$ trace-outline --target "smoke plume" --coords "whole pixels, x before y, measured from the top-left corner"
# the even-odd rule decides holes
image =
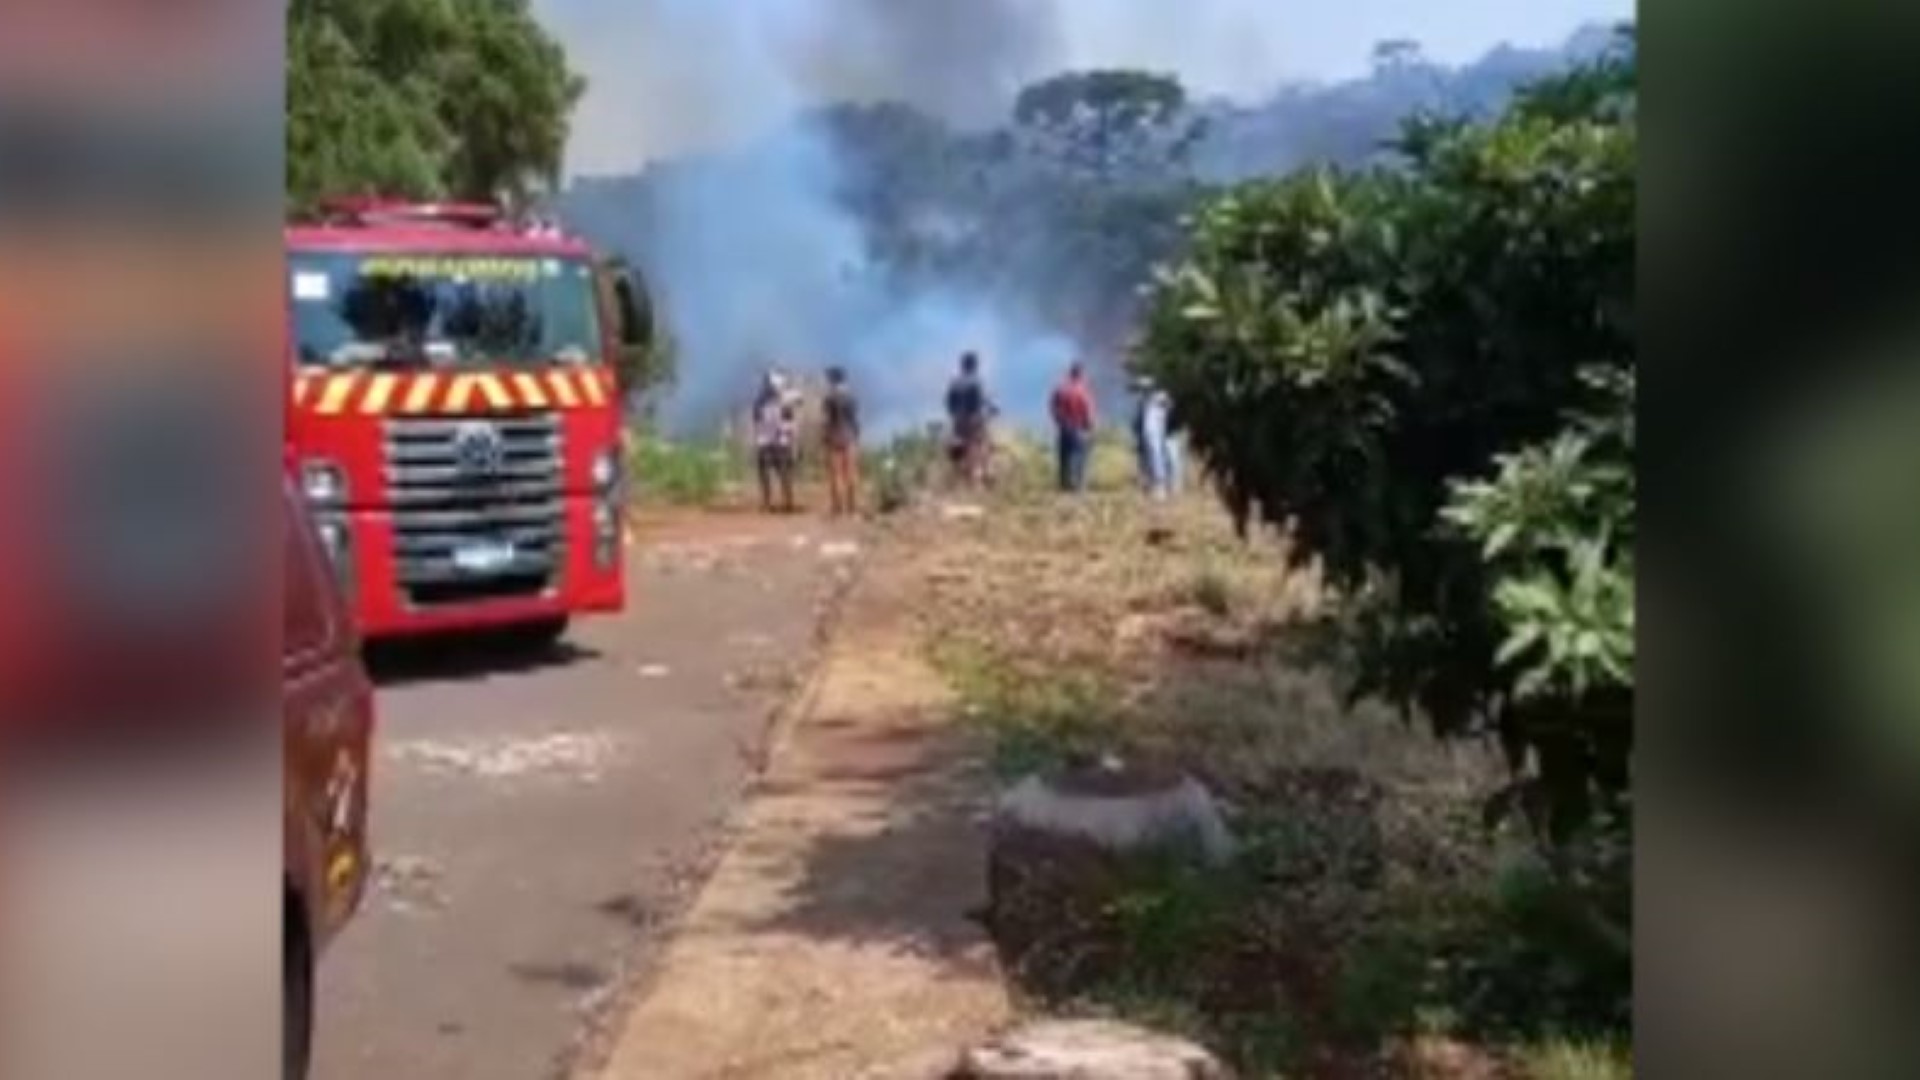
[[[640,0],[617,23],[638,32],[595,36],[551,13],[577,64],[599,82],[578,122],[582,130],[626,132],[624,140],[575,149],[580,173],[633,167],[635,153],[650,156],[642,197],[578,181],[566,201],[567,215],[599,242],[623,249],[642,265],[677,347],[679,379],[664,416],[673,427],[706,428],[752,393],[755,373],[770,363],[813,372],[835,363],[849,369],[877,434],[937,418],[942,388],[962,350],[979,352],[994,396],[1012,419],[1037,417],[1045,386],[1073,357],[1072,343],[1005,300],[954,283],[902,282],[870,252],[865,228],[838,199],[853,169],[821,126],[791,123],[799,114],[833,102],[902,101],[953,124],[976,127],[1004,121],[1017,90],[1055,64],[1061,48],[1051,5],[1018,0],[771,0],[740,4],[697,0]]]
[[[1276,0],[1189,0],[1185,3],[1108,0],[535,0],[591,87],[577,114],[562,214],[596,243],[627,253],[646,273],[662,321],[677,343],[678,384],[661,413],[672,428],[704,431],[748,400],[760,371],[770,363],[812,372],[837,363],[850,371],[876,435],[939,417],[941,389],[963,350],[980,354],[992,394],[1014,422],[1041,421],[1047,386],[1082,347],[1094,372],[1112,374],[1127,292],[1144,263],[1164,252],[1164,208],[1115,226],[1023,171],[1030,163],[978,152],[980,198],[925,192],[889,210],[886,180],[899,180],[923,149],[854,151],[829,123],[799,121],[827,105],[899,102],[949,127],[932,141],[1006,125],[1020,88],[1060,71],[1108,65],[1171,71],[1202,104],[1212,132],[1186,167],[1215,181],[1322,160],[1356,161],[1373,152],[1407,110],[1495,101],[1534,60],[1498,50],[1472,71],[1422,67],[1420,92],[1377,77],[1275,95],[1285,63]],[[901,236],[911,246],[964,252],[963,267],[901,259]],[[1366,9],[1343,17],[1370,32],[1411,17],[1408,12]],[[881,193],[853,210],[848,192]],[[1264,102],[1238,109],[1215,98]],[[1615,0],[1555,0],[1559,6]]]

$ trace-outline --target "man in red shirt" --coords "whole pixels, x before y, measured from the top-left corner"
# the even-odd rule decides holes
[[[1063,492],[1080,492],[1085,490],[1094,426],[1094,410],[1091,396],[1085,380],[1083,366],[1077,362],[1070,366],[1065,380],[1056,387],[1051,398],[1051,411],[1057,434],[1058,485]]]

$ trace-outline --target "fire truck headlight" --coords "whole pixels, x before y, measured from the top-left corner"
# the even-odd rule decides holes
[[[610,448],[600,452],[594,457],[591,467],[591,481],[595,488],[602,493],[611,492],[616,486],[620,478],[620,462],[616,450]]]
[[[309,460],[302,463],[301,481],[303,494],[310,503],[322,505],[334,505],[344,502],[346,497],[346,482],[344,473],[336,464],[321,460]]]

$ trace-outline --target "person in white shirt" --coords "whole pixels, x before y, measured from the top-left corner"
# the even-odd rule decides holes
[[[1165,499],[1175,492],[1178,486],[1178,463],[1170,429],[1171,398],[1169,394],[1144,378],[1135,382],[1135,389],[1139,397],[1135,422],[1135,436],[1143,486],[1155,499]]]
[[[754,405],[752,421],[756,452],[756,463],[763,508],[768,512],[781,511],[791,513],[796,509],[793,483],[796,463],[795,454],[798,430],[798,411],[794,395],[789,389],[786,380],[778,370],[768,370]],[[775,502],[775,486],[779,489],[779,504]]]

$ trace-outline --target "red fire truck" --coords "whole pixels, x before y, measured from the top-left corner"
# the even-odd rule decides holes
[[[621,350],[644,347],[647,331],[642,290],[626,273],[597,260],[586,242],[544,225],[511,219],[493,207],[343,199],[287,231],[290,391],[286,430],[288,460],[369,639],[473,628],[506,630],[545,642],[559,638],[575,613],[616,611],[624,604],[622,410],[615,369]]]

